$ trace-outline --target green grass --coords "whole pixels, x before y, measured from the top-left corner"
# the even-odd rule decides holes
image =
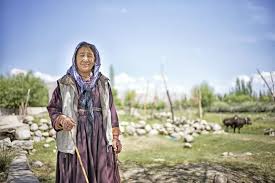
[[[271,137],[254,135],[232,134],[225,135],[203,135],[196,138],[191,149],[183,148],[183,142],[179,141],[175,141],[166,137],[159,136],[153,137],[128,137],[123,139],[124,149],[120,156],[121,164],[138,164],[144,166],[155,164],[174,165],[174,164],[190,162],[197,163],[201,162],[216,163],[222,164],[237,168],[244,168],[248,166],[253,167],[257,173],[263,173],[262,170],[265,170],[265,173],[275,176],[275,138]],[[226,158],[222,156],[222,152],[231,152],[237,157],[228,157]],[[253,156],[245,156],[245,152],[251,152]]]
[[[176,141],[168,137],[162,136],[156,136],[150,137],[146,136],[140,137],[135,137],[131,136],[122,138],[123,150],[119,156],[121,163],[126,166],[137,165],[145,166],[160,165],[166,166],[189,162],[199,163],[200,162],[204,162],[223,165],[234,169],[238,169],[244,171],[250,171],[256,174],[264,174],[275,177],[275,137],[263,136],[263,128],[275,128],[275,115],[270,113],[258,113],[254,114],[248,113],[241,113],[240,116],[248,116],[252,118],[253,125],[243,127],[241,130],[241,134],[233,134],[231,129],[230,134],[220,135],[203,135],[196,137],[191,149],[183,148],[183,141]],[[51,142],[49,148],[44,148],[43,146],[44,142],[35,143],[34,147],[37,151],[34,154],[29,156],[29,160],[38,160],[43,162],[46,166],[39,168],[33,169],[34,173],[38,176],[41,182],[54,182],[56,161],[56,155],[53,151],[55,148],[55,142]],[[235,115],[233,114],[206,113],[203,118],[210,122],[215,122],[221,124],[221,119]],[[125,115],[120,117],[120,121],[138,122],[140,119]],[[222,152],[231,152],[237,156],[224,158]],[[156,119],[148,119],[147,122],[151,124],[156,123],[162,123]],[[243,156],[247,152],[251,152],[253,156]],[[189,117],[181,112],[176,115],[183,115]]]
[[[44,166],[40,168],[36,168],[32,167],[32,170],[39,179],[40,182],[50,183],[54,182],[55,178],[55,174],[56,158],[56,153],[52,152],[55,148],[55,142],[48,143],[50,144],[50,147],[46,148],[43,147],[43,144],[45,144],[45,141],[40,141],[42,142],[36,143],[34,144],[34,148],[37,151],[28,157],[29,161],[33,161],[37,160],[43,162]]]

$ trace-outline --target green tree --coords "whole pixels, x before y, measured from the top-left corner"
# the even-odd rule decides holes
[[[136,96],[136,92],[134,90],[130,90],[126,92],[124,103],[127,108],[128,108],[130,114],[131,110],[131,109],[134,105]]]
[[[30,90],[29,97],[28,105],[36,107],[37,106],[46,106],[48,102],[48,90],[44,82],[40,79],[36,77],[31,73],[33,72],[29,72],[26,74],[19,74],[15,76],[6,77],[2,76],[0,78],[0,106],[6,108],[18,108],[21,104],[26,102],[26,98],[27,96],[28,90]]]
[[[120,108],[123,106],[121,99],[118,97],[118,91],[114,88],[113,87],[112,92],[114,101],[116,106]]]
[[[193,103],[194,101],[196,106],[198,104],[199,94],[199,90],[200,88],[201,95],[201,99],[202,107],[210,107],[213,102],[214,102],[216,97],[215,98],[214,90],[207,82],[203,82],[198,86],[193,87],[192,92],[191,90],[192,95]]]
[[[110,70],[109,73],[111,74],[109,74],[111,86],[114,87],[115,86],[114,75],[115,75],[112,63],[110,66]]]

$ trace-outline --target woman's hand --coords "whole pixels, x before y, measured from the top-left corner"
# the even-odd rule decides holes
[[[114,150],[116,154],[120,153],[122,149],[122,145],[119,139],[117,138],[113,138],[112,145]]]
[[[56,123],[56,129],[62,129],[66,131],[70,131],[75,125],[75,123],[72,118],[68,117],[64,115],[59,115],[61,116],[58,116]]]

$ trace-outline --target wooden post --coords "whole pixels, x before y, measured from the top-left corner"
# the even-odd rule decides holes
[[[275,89],[274,84],[275,86],[273,78],[271,71],[270,73],[272,85],[272,89],[271,87],[263,76],[259,70],[258,68],[257,70],[258,74],[259,74],[265,83],[268,88],[269,91],[272,96],[273,101],[275,102]]]
[[[170,108],[172,116],[172,120],[174,123],[174,113],[173,106],[169,92],[166,81],[164,76],[164,72],[162,68],[161,73],[163,80],[165,86],[166,92],[170,106]]]
[[[202,99],[200,86],[199,85],[198,92],[198,98],[199,112],[199,118],[202,119]]]

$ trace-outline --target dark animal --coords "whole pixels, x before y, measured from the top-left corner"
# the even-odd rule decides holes
[[[229,126],[234,129],[234,134],[237,127],[238,129],[238,133],[240,133],[240,129],[245,125],[251,125],[252,123],[250,118],[248,117],[242,118],[236,115],[234,117],[230,118],[225,118],[223,121],[223,123],[226,127],[226,131],[228,131],[228,128]]]

